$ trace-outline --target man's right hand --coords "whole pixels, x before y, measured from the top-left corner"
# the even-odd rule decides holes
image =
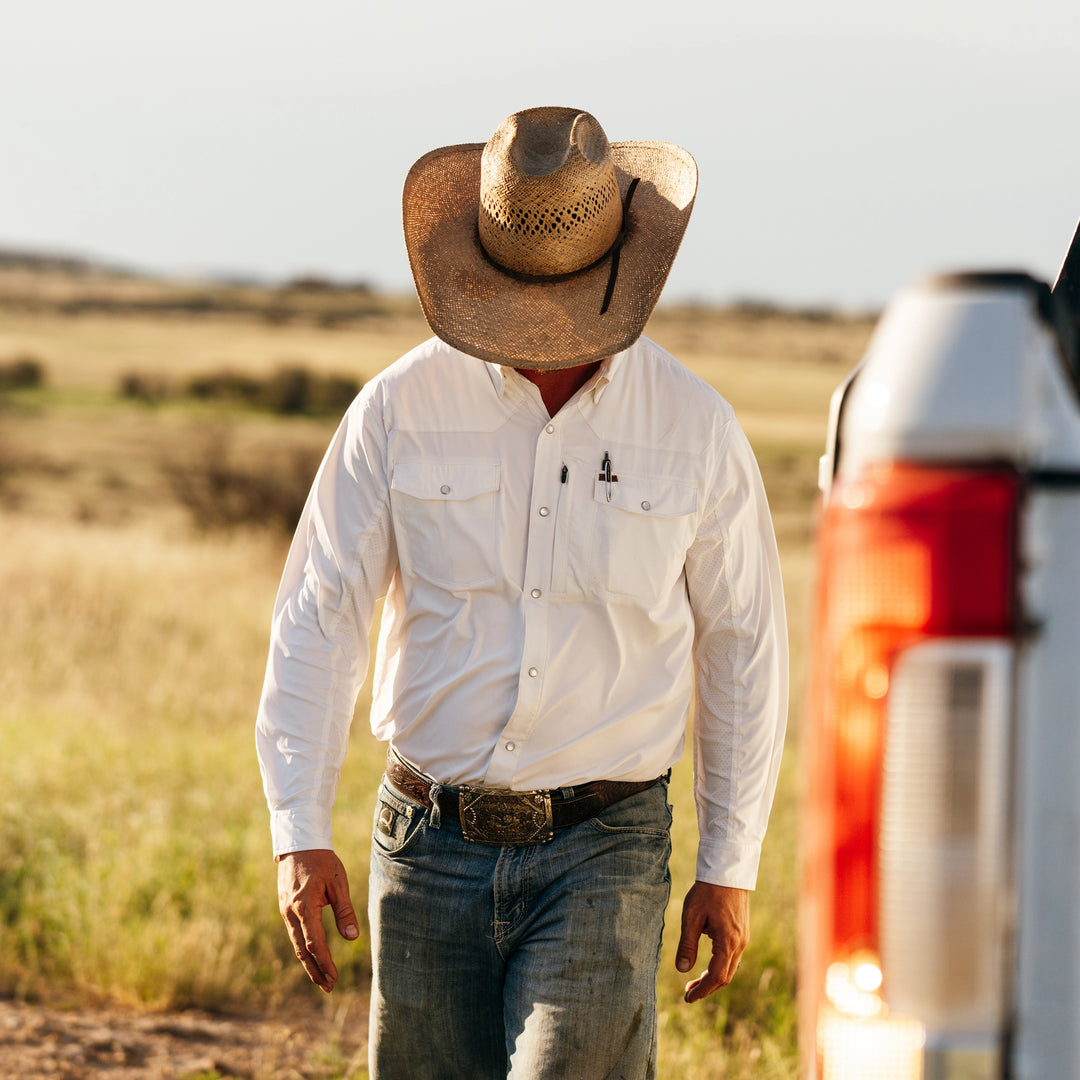
[[[326,849],[311,849],[278,856],[278,889],[279,909],[284,920],[296,954],[312,982],[326,993],[331,993],[339,977],[327,943],[322,921],[322,909],[328,905],[332,907],[339,933],[347,940],[354,940],[359,936],[358,921],[351,901],[345,868],[334,852]]]

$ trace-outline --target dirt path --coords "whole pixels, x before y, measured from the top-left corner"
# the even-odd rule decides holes
[[[336,1016],[315,1014],[294,1019],[247,1019],[196,1013],[151,1014],[118,1008],[63,1010],[0,1000],[0,1080],[208,1080],[214,1078],[245,1080],[323,1080],[330,1077],[366,1077],[366,1009],[361,1002],[342,1002]]]

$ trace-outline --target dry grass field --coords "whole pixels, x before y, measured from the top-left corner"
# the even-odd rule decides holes
[[[286,527],[336,422],[333,415],[288,415],[184,392],[194,376],[226,372],[263,380],[283,367],[366,380],[428,333],[414,303],[335,289],[234,290],[22,271],[0,271],[0,372],[21,358],[39,364],[43,383],[0,391],[0,656],[0,997],[58,1008],[198,1009],[293,1022],[304,1047],[304,1065],[265,1050],[248,1076],[364,1077],[362,1013],[368,975],[367,943],[335,945],[343,980],[331,1000],[306,985],[277,916],[266,816],[253,750],[252,726],[265,659],[269,615],[288,540]],[[863,351],[872,326],[868,320],[743,309],[667,308],[658,312],[647,331],[732,400],[760,459],[782,548],[793,650],[792,732],[752,915],[753,942],[734,985],[698,1007],[682,1006],[671,940],[666,943],[662,979],[661,1076],[680,1079],[794,1077],[795,796],[798,780],[797,726],[816,476],[830,391]],[[362,693],[336,812],[335,833],[362,907],[371,801],[381,766],[381,749],[368,734]],[[672,927],[692,869],[694,828],[687,768],[677,778]],[[174,1073],[204,1079],[241,1073],[212,1062]]]

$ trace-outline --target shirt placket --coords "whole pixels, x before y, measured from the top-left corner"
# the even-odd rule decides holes
[[[536,439],[526,546],[525,573],[523,587],[523,648],[516,704],[511,717],[499,736],[485,780],[487,787],[510,787],[518,771],[540,711],[547,670],[549,627],[549,592],[551,587],[555,528],[563,478],[563,421],[556,417],[545,422]]]

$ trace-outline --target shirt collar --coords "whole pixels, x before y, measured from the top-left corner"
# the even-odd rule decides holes
[[[628,349],[605,359],[586,391],[592,396],[593,405],[598,405],[606,388],[616,376],[618,370],[623,366]],[[484,362],[497,396],[502,399],[505,388],[506,370],[515,370],[510,366],[487,361]]]
[[[604,359],[600,368],[591,385],[590,391],[592,399],[594,405],[598,405],[604,393],[623,365],[628,349]]]
[[[486,367],[492,383],[498,397],[502,398],[504,387],[504,378],[502,365],[488,361],[484,361]]]

